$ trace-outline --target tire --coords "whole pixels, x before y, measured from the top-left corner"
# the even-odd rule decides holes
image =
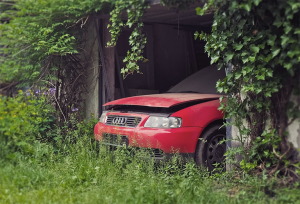
[[[209,170],[209,171],[213,171],[215,169],[215,165],[214,164],[218,163],[222,165],[223,163],[224,165],[225,158],[224,154],[226,151],[226,143],[219,144],[219,142],[226,138],[226,127],[219,128],[222,126],[220,125],[213,125],[202,133],[197,144],[195,152],[195,161],[198,166],[203,166]]]

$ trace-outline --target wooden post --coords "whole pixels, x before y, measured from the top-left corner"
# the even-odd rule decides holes
[[[111,35],[107,26],[109,23],[109,19],[104,19],[103,22],[103,47],[104,59],[107,77],[108,79],[108,83],[110,94],[110,100],[114,100],[115,90],[115,47],[106,47],[108,41],[109,42],[111,39]]]

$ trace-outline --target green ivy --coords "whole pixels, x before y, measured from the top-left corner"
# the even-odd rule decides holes
[[[145,9],[149,8],[149,5],[143,0],[134,0],[124,1],[120,0],[115,3],[115,8],[111,12],[111,19],[110,17],[111,24],[108,25],[108,29],[109,27],[112,39],[107,45],[110,46],[115,46],[122,29],[122,27],[134,28],[129,38],[129,44],[131,47],[131,51],[127,51],[127,55],[123,61],[126,63],[126,68],[122,68],[121,71],[124,77],[129,74],[133,74],[135,70],[139,74],[139,67],[138,62],[147,60],[142,55],[145,46],[147,41],[144,33],[143,35],[142,29],[144,25],[142,19]],[[123,11],[127,12],[128,19],[125,24],[121,18]]]
[[[239,129],[238,139],[243,145],[231,153],[242,153],[244,158],[241,164],[245,169],[255,167],[250,162],[263,164],[262,169],[267,168],[274,164],[273,169],[279,170],[276,163],[282,163],[283,158],[273,153],[277,151],[290,161],[294,159],[295,155],[287,139],[286,129],[290,122],[300,117],[299,106],[288,101],[293,93],[299,93],[300,39],[299,21],[300,17],[300,2],[293,0],[282,1],[278,0],[249,0],[235,1],[211,0],[202,8],[198,8],[197,12],[202,15],[212,6],[216,8],[212,30],[212,34],[195,33],[195,38],[206,40],[205,50],[211,58],[211,63],[218,63],[218,68],[233,66],[232,72],[228,74],[226,78],[217,82],[218,92],[224,92],[228,95],[226,105],[222,104],[220,108],[226,111],[225,118],[235,118],[231,124]],[[269,120],[270,126],[266,125]],[[243,149],[246,144],[247,148]]]

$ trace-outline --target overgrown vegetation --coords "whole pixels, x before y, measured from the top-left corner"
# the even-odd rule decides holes
[[[279,188],[276,180],[268,180],[265,174],[260,177],[235,177],[229,172],[222,174],[217,173],[211,174],[204,169],[197,167],[194,162],[182,163],[177,158],[165,163],[156,163],[150,159],[144,159],[149,155],[145,150],[128,149],[120,148],[114,151],[110,151],[105,147],[94,142],[91,128],[85,126],[93,126],[95,121],[87,123],[71,119],[70,123],[63,128],[53,128],[57,133],[51,142],[43,143],[37,140],[31,141],[33,154],[16,157],[9,160],[0,156],[0,203],[124,203],[233,203],[252,203],[259,200],[260,203],[279,203],[288,202],[293,203],[299,201],[298,189]],[[4,143],[0,143],[0,148],[6,147]]]
[[[97,143],[94,139],[93,128],[97,121],[94,117],[91,121],[78,121],[76,117],[70,116],[70,120],[60,127],[53,124],[53,113],[47,102],[52,93],[37,91],[33,92],[21,93],[12,98],[1,97],[0,144],[0,203],[99,203],[193,203],[197,202],[204,203],[252,203],[258,200],[262,203],[276,202],[275,203],[289,202],[293,203],[299,201],[298,189],[281,188],[276,179],[269,180],[266,174],[252,177],[248,175],[240,177],[232,172],[220,173],[218,169],[212,174],[205,169],[199,167],[192,161],[185,163],[178,157],[174,157],[170,162],[156,163],[150,159],[151,155],[147,149],[121,148],[112,151],[106,146]]]
[[[17,158],[21,156],[29,156],[35,154],[33,145],[34,141],[46,139],[46,132],[51,130],[53,127],[53,123],[54,119],[52,115],[54,112],[52,107],[46,102],[46,98],[40,96],[38,97],[31,92],[25,94],[20,90],[17,96],[11,97],[4,97],[0,95],[0,141],[1,145],[0,152],[0,158],[5,158],[13,161]]]
[[[299,101],[292,102],[292,95],[299,95],[300,73],[300,28],[300,3],[296,1],[270,1],[266,0],[248,1],[223,1],[215,0],[209,2],[204,9],[197,9],[200,14],[210,7],[216,8],[212,30],[212,34],[208,35],[196,33],[195,36],[207,41],[205,48],[211,58],[211,63],[218,62],[219,67],[228,67],[228,64],[232,65],[232,69],[225,79],[218,81],[217,86],[219,91],[228,94],[226,105],[223,105],[219,108],[225,110],[227,119],[232,118],[232,124],[238,128],[239,132],[238,140],[243,145],[228,152],[232,159],[238,153],[242,154],[241,168],[247,172],[256,167],[261,171],[266,171],[271,176],[280,173],[298,179],[299,159],[298,152],[288,140],[289,133],[285,130],[295,120],[300,118]]]
[[[54,102],[59,116],[61,127],[53,127],[50,115],[43,110],[44,98],[27,98],[24,94],[13,98],[1,98],[1,130],[1,159],[12,159],[19,164],[14,178],[8,173],[14,167],[10,164],[0,169],[4,176],[1,185],[10,187],[3,189],[3,202],[21,202],[24,198],[20,193],[31,196],[34,191],[46,195],[42,191],[51,190],[47,196],[36,196],[37,202],[47,198],[51,200],[53,194],[58,193],[57,186],[68,195],[75,195],[80,200],[92,195],[104,202],[132,202],[133,198],[141,202],[191,202],[195,200],[202,202],[232,202],[226,191],[217,191],[215,196],[211,197],[205,194],[216,185],[227,190],[238,184],[234,182],[226,183],[233,180],[226,174],[212,177],[189,164],[181,169],[175,165],[167,164],[156,169],[152,163],[142,162],[133,158],[122,163],[123,168],[119,168],[123,152],[113,158],[103,152],[98,154],[91,139],[93,122],[81,125],[81,121],[65,123],[71,114],[73,108],[81,106],[84,92],[84,75],[86,71],[79,55],[83,53],[85,27],[94,20],[97,14],[111,12],[111,29],[112,39],[108,46],[114,46],[122,28],[126,26],[134,28],[130,40],[131,49],[125,59],[127,65],[122,71],[124,76],[140,70],[136,62],[146,60],[141,56],[147,39],[142,33],[143,24],[142,19],[144,11],[148,7],[145,1],[70,0],[44,0],[34,1],[18,0],[18,1],[0,1],[1,18],[0,31],[1,38],[0,63],[0,81],[7,83],[5,89],[17,85],[21,86],[44,83],[48,86],[62,91],[56,93]],[[226,118],[235,118],[231,124],[239,128],[239,140],[243,145],[228,152],[232,160],[238,152],[244,159],[239,165],[245,176],[239,181],[256,187],[239,191],[244,197],[235,196],[245,202],[255,198],[267,202],[267,197],[261,191],[271,190],[265,181],[266,175],[287,175],[298,179],[297,171],[299,162],[298,153],[287,140],[288,134],[286,130],[287,126],[300,116],[299,103],[290,103],[291,94],[299,94],[299,65],[300,57],[299,2],[292,0],[285,1],[257,0],[229,1],[211,0],[202,8],[196,8],[199,14],[215,11],[215,19],[211,36],[196,32],[196,36],[207,41],[205,48],[213,62],[226,67],[230,64],[233,68],[226,78],[218,82],[218,89],[228,94],[227,103],[219,108],[226,111]],[[196,1],[178,1],[164,0],[165,5],[182,9]],[[9,185],[8,178],[16,181],[23,171],[27,172],[29,180],[24,179]],[[255,167],[263,180],[263,183],[247,176],[252,173]],[[124,22],[120,19],[124,11],[128,14],[128,21]],[[281,203],[281,196],[277,194],[276,201]],[[44,138],[43,143],[37,142],[37,138]],[[65,202],[76,202],[68,197]],[[134,185],[145,190],[137,191]],[[165,172],[175,168],[174,173]],[[190,188],[201,185],[205,188]],[[89,195],[87,189],[93,189]],[[82,140],[77,138],[86,135]],[[30,180],[33,185],[26,184]],[[21,114],[14,114],[18,110]],[[78,186],[78,190],[71,189]]]

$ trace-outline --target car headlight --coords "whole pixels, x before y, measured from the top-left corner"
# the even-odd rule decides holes
[[[159,128],[177,128],[181,127],[182,121],[182,119],[177,117],[162,117],[150,116],[147,120],[144,126],[144,127]]]
[[[101,117],[99,119],[100,124],[101,123],[105,123],[105,121],[106,115],[108,111],[103,111]]]

